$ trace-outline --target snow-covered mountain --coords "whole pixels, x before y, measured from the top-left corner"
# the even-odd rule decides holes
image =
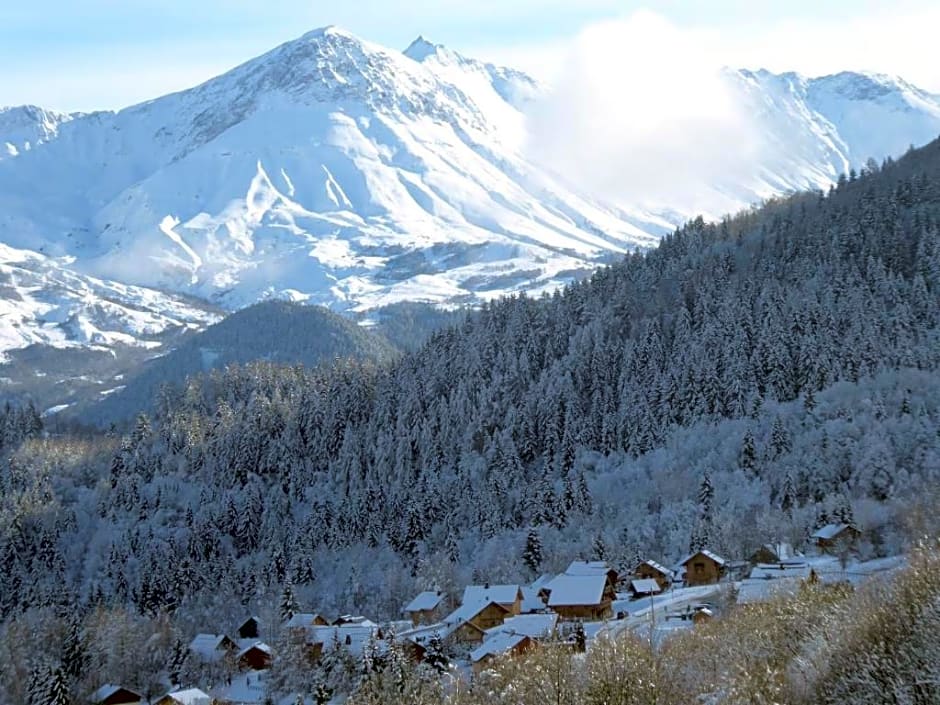
[[[20,154],[56,137],[60,125],[76,116],[27,105],[14,107],[0,107],[0,161]]]
[[[236,308],[269,296],[283,296],[344,309],[372,307],[401,300],[476,301],[521,288],[551,288],[615,253],[650,244],[670,226],[661,219],[602,206],[569,190],[521,157],[525,116],[511,101],[524,99],[515,90],[530,84],[519,74],[432,51],[415,58],[364,42],[341,30],[330,28],[309,33],[196,88],[117,112],[87,115],[62,125],[57,139],[0,167],[0,241],[75,259],[75,267],[96,275],[193,294]]]
[[[106,349],[116,345],[137,346],[145,348],[160,347],[160,338],[166,334],[201,329],[218,319],[218,315],[200,305],[166,293],[78,274],[69,267],[70,263],[0,244],[0,362],[5,351],[36,345],[59,347],[91,346]]]
[[[869,159],[879,162],[886,157],[898,157],[911,146],[921,146],[940,135],[940,98],[914,87],[902,79],[879,74],[844,72],[812,79],[795,73],[774,74],[768,71],[729,70],[724,74],[752,124],[752,132],[760,137],[753,169],[747,174],[735,173],[732,180],[713,184],[716,213],[728,212],[780,193],[810,188],[825,188],[852,169],[861,170]]]
[[[233,310],[272,296],[324,304],[336,310],[365,310],[400,300],[471,304],[516,290],[543,291],[580,275],[616,254],[650,244],[701,207],[679,201],[658,207],[602,204],[526,157],[526,113],[543,89],[522,72],[474,60],[419,37],[404,53],[383,48],[333,27],[308,33],[199,86],[119,111],[67,116],[26,108],[0,112],[0,143],[14,145],[0,162],[0,241],[13,249],[34,251],[43,271],[193,295]],[[896,78],[848,73],[816,79],[757,71],[729,71],[726,76],[761,136],[760,158],[746,174],[736,172],[711,184],[709,215],[717,216],[770,195],[798,188],[826,186],[846,170],[925,142],[940,133],[940,100]],[[36,278],[34,290],[57,289],[60,281],[51,275],[47,284]],[[41,330],[44,324],[30,326],[21,318],[21,330]],[[129,316],[125,330],[133,336],[134,316]]]

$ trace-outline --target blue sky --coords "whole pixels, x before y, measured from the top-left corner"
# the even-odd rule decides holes
[[[637,2],[618,0],[336,0],[332,2],[288,0],[46,0],[40,7],[21,2],[0,12],[0,105],[32,103],[65,110],[112,109],[191,86],[315,27],[337,24],[380,44],[403,49],[418,33],[471,55],[513,64],[548,77],[565,56],[566,46],[591,25],[624,17],[644,9],[656,12],[681,30],[696,34],[720,50],[727,64],[820,74],[842,69],[865,69],[895,73],[940,93],[940,63],[936,59],[936,27],[940,26],[940,9],[935,1],[897,0],[892,3],[854,0],[764,2],[734,0]]]

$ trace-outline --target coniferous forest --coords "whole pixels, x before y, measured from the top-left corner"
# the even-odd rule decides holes
[[[836,519],[865,528],[859,554],[868,558],[899,554],[940,525],[940,141],[845,177],[831,191],[795,194],[716,223],[693,220],[649,252],[636,253],[549,297],[503,299],[434,334],[420,349],[386,362],[337,361],[314,368],[257,362],[229,367],[167,389],[122,432],[46,432],[34,408],[8,406],[0,416],[0,702],[26,703],[54,692],[71,703],[104,682],[131,679],[154,688],[168,668],[186,668],[180,646],[208,624],[235,624],[249,614],[276,614],[286,597],[312,609],[396,618],[411,595],[432,585],[457,594],[467,582],[526,582],[580,557],[628,567],[647,555],[671,562],[701,547],[742,557],[770,540],[802,544],[813,530]],[[590,699],[582,692],[573,702],[655,702],[651,700]],[[809,596],[808,614],[836,614]],[[928,703],[937,690],[925,694],[897,702]],[[936,591],[922,603],[936,612]],[[778,656],[789,646],[765,643]]]

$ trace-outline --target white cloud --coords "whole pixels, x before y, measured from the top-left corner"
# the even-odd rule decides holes
[[[735,66],[762,67],[777,71],[793,70],[815,76],[846,70],[866,70],[898,75],[928,90],[940,92],[940,62],[937,50],[937,32],[940,27],[940,6],[935,5],[909,10],[891,10],[837,20],[815,22],[804,18],[779,22],[768,28],[738,27],[722,33],[728,63]]]
[[[565,59],[547,97],[534,106],[529,116],[530,155],[583,189],[613,201],[654,204],[678,201],[696,208],[703,186],[738,172],[748,174],[758,145],[758,136],[750,133],[749,123],[720,74],[723,58],[711,48],[708,35],[694,30],[682,30],[652,12],[639,12],[625,19],[595,24],[580,34],[565,53]]]

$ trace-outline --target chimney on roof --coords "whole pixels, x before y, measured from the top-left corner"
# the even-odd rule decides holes
[[[490,584],[488,581],[484,583],[484,589],[487,590],[490,588]]]

